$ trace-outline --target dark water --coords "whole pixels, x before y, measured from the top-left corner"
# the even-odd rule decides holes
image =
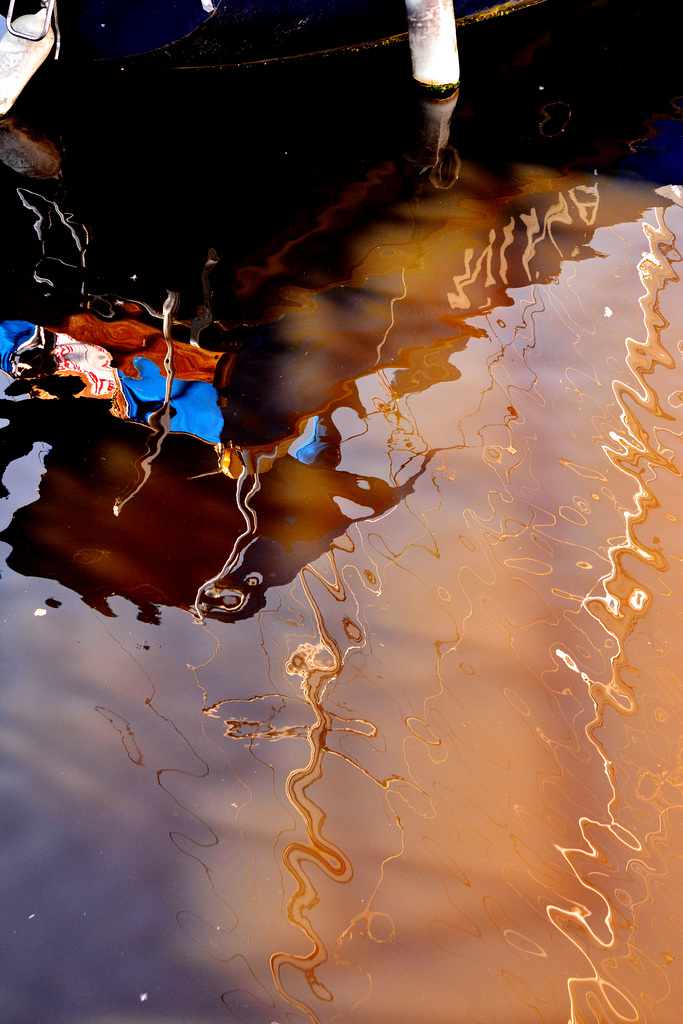
[[[683,303],[682,85],[667,10],[621,22],[623,45],[610,46],[616,4],[566,10],[544,5],[461,35],[464,83],[455,111],[421,107],[401,77],[407,55],[401,47],[327,61],[164,79],[55,71],[49,98],[30,92],[16,114],[62,153],[62,179],[29,179],[5,167],[0,182],[7,209],[0,314],[6,324],[42,324],[44,347],[4,344],[2,569],[2,1020],[10,1024],[401,1022],[678,1024],[682,996],[681,707]],[[647,27],[649,38],[637,82],[630,61]]]

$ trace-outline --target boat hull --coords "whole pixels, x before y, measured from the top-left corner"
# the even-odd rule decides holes
[[[210,66],[245,63],[280,58],[379,41],[406,33],[406,17],[403,0],[227,0],[138,0],[134,3],[122,3],[118,0],[78,0],[60,8],[59,17],[64,57],[88,60],[120,59],[143,55],[154,55],[164,63],[185,66]],[[461,20],[511,10],[539,0],[514,0],[492,5],[491,0],[453,0],[456,19]],[[0,18],[0,32],[4,31],[4,19]]]

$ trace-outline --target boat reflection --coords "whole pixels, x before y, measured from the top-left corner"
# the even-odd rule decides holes
[[[192,342],[193,321],[183,322],[128,299],[108,297],[106,318],[95,310],[75,313],[32,334],[29,324],[5,324],[3,365],[18,375],[13,390],[35,396],[30,402],[6,403],[6,461],[26,452],[36,440],[50,443],[38,500],[15,515],[3,538],[14,548],[8,562],[15,571],[61,580],[102,611],[115,593],[135,601],[143,617],[155,618],[161,605],[176,605],[210,618],[239,619],[263,608],[269,587],[287,584],[355,521],[379,516],[406,497],[436,450],[416,447],[399,472],[392,461],[378,470],[374,453],[352,473],[341,465],[342,419],[372,439],[374,418],[390,419],[395,402],[460,376],[458,355],[485,333],[470,320],[512,306],[515,289],[552,282],[566,263],[591,257],[590,238],[604,225],[641,214],[644,193],[589,175],[562,176],[520,167],[512,187],[465,162],[455,186],[446,191],[421,179],[406,195],[397,166],[372,169],[367,179],[381,179],[394,199],[365,216],[346,240],[347,277],[314,290],[279,286],[275,304],[270,276],[281,279],[281,263],[239,270],[234,289],[244,306],[262,308],[261,322],[232,328],[208,318],[223,351],[211,351]],[[386,400],[369,403],[363,392],[369,376],[385,379]],[[121,422],[114,430],[94,399],[105,400]],[[288,242],[288,259],[298,263],[298,248],[310,242]],[[113,433],[116,438],[116,460],[108,459]]]

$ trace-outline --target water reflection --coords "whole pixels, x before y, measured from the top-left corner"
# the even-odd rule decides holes
[[[6,488],[14,514],[6,517],[7,716],[1,734],[12,839],[2,854],[16,885],[8,898],[9,963],[3,1017],[109,1022],[141,1019],[350,1022],[677,1021],[680,1007],[680,843],[679,496],[682,193],[679,183],[519,164],[502,173],[451,151],[437,132],[438,175],[415,146],[413,169],[387,159],[339,190],[313,229],[292,234],[280,250],[236,264],[227,300],[217,248],[204,248],[193,311],[170,284],[164,295],[89,289],[86,260],[72,262],[71,293],[84,286],[91,305],[29,320],[5,320],[3,366],[13,377],[2,405]],[[86,237],[55,214],[48,226],[71,244]],[[326,242],[335,254],[306,285],[306,275]]]
[[[109,400],[117,417],[150,425],[151,435],[115,428],[97,410],[71,405],[71,416],[90,419],[86,430],[68,423],[60,445],[56,421],[49,427],[51,448],[38,502],[16,515],[5,537],[14,548],[9,564],[20,571],[62,579],[103,611],[109,594],[137,595],[141,615],[154,615],[148,604],[174,604],[223,618],[242,617],[263,607],[268,586],[285,584],[355,521],[385,512],[407,495],[435,453],[396,402],[461,376],[456,355],[491,333],[491,326],[474,323],[471,316],[512,304],[512,290],[533,282],[544,285],[559,273],[563,259],[583,260],[592,254],[588,242],[602,222],[641,208],[644,196],[607,181],[600,192],[594,178],[562,175],[548,182],[548,172],[520,171],[512,189],[465,164],[456,188],[393,201],[346,241],[347,259],[353,269],[348,280],[322,290],[289,292],[276,312],[269,304],[266,323],[228,332],[232,344],[223,355],[173,338],[173,316],[157,324],[135,303],[119,300],[108,321],[89,313],[74,314],[46,334],[6,327],[5,365],[18,371],[25,390],[69,404],[63,389]],[[9,417],[18,417],[7,453],[10,459],[47,435],[32,405],[8,406]],[[103,445],[116,433],[118,454],[93,494],[87,480],[102,457],[95,438],[104,430]],[[374,423],[393,422],[390,464],[377,467]],[[377,372],[383,381],[380,395],[360,394]],[[352,447],[361,453],[350,473],[343,456]],[[82,477],[65,486],[58,464],[65,458],[65,473]],[[156,542],[146,536],[149,521],[156,522]],[[73,459],[81,433],[85,457]],[[385,168],[383,178],[399,178],[396,169]],[[54,523],[69,520],[68,537]],[[454,434],[435,447],[453,447]]]
[[[548,1019],[648,1020],[656,1000],[658,1019],[675,997],[663,977],[671,947],[650,936],[654,877],[668,878],[673,868],[659,850],[671,827],[637,787],[650,757],[634,762],[629,750],[654,729],[652,716],[637,732],[638,689],[668,721],[675,667],[644,668],[666,654],[664,621],[655,628],[651,606],[672,596],[674,621],[680,589],[664,577],[671,564],[656,555],[665,523],[674,521],[676,469],[670,455],[669,415],[648,379],[657,375],[663,395],[674,385],[676,344],[662,342],[664,328],[677,337],[676,263],[681,214],[676,206],[649,213],[643,221],[604,229],[599,239],[613,270],[594,282],[597,257],[569,267],[555,283],[521,289],[505,319],[485,318],[488,388],[467,400],[463,377],[424,394],[398,400],[432,451],[446,434],[458,437],[381,525],[359,522],[324,564],[309,570],[263,619],[264,643],[276,689],[260,699],[213,701],[220,689],[220,655],[197,675],[207,689],[210,734],[248,748],[264,772],[289,781],[283,793],[298,817],[295,828],[284,819],[276,857],[296,881],[287,916],[309,939],[304,946],[293,939],[270,959],[279,992],[314,1019],[403,1019],[404,1007],[428,1005],[434,1019],[506,1020],[536,1012]],[[630,276],[644,283],[638,322],[618,294]],[[261,743],[265,737],[308,743],[307,764]],[[657,542],[634,541],[634,523],[658,535]],[[310,712],[292,720],[291,702],[302,697]],[[638,632],[648,660],[632,653]],[[640,564],[623,572],[628,556]]]

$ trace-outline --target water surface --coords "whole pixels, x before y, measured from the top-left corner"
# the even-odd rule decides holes
[[[681,480],[683,183],[669,173],[680,121],[673,85],[667,101],[653,88],[649,118],[634,117],[628,145],[617,129],[566,138],[565,91],[535,103],[534,137],[505,160],[493,159],[466,91],[433,168],[408,131],[381,153],[348,148],[331,178],[320,164],[287,211],[254,220],[253,236],[226,241],[220,216],[194,230],[187,206],[177,216],[197,255],[142,260],[143,244],[172,228],[142,219],[136,239],[105,252],[114,224],[90,205],[93,221],[55,240],[70,220],[42,220],[42,264],[71,242],[87,254],[53,296],[6,299],[6,321],[42,324],[57,334],[48,365],[5,374],[3,541],[2,867],[3,1021],[109,1024],[136,1022],[478,1022],[677,1022],[681,1000],[680,742]],[[74,159],[65,197],[7,175],[3,185],[31,189],[62,212],[95,202]],[[510,76],[527,90],[548,59],[537,41],[537,72],[525,71],[522,40]]]

